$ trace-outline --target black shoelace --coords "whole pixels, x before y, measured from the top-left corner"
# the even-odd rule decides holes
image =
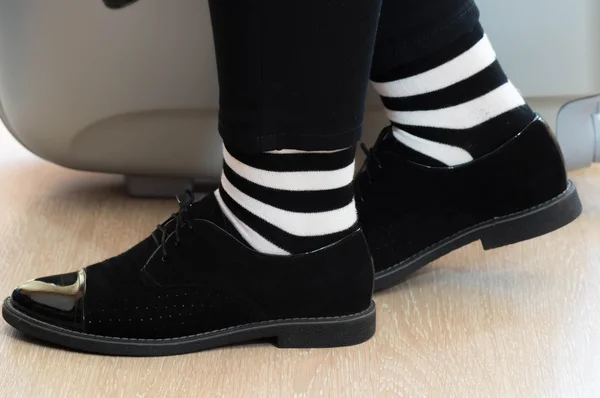
[[[161,260],[165,261],[167,257],[167,252],[166,241],[170,234],[175,232],[175,238],[174,245],[178,246],[180,242],[181,231],[185,228],[192,231],[193,227],[189,210],[195,199],[194,195],[190,190],[186,190],[184,194],[176,196],[179,206],[179,211],[175,213],[167,220],[162,224],[157,226],[156,230],[160,233],[160,238],[157,238],[153,232],[152,236],[157,245],[161,248],[163,256]],[[175,224],[174,232],[171,232],[167,227],[173,220]]]
[[[361,150],[364,152],[366,158],[364,163],[359,172],[360,173],[365,172],[368,176],[371,181],[373,177],[372,170],[372,164],[374,164],[380,169],[384,168],[379,158],[375,152],[375,148],[369,150],[365,144],[361,142],[360,145]]]
[[[365,179],[368,184],[372,184],[375,173],[374,168],[378,170],[382,169],[383,165],[381,161],[377,155],[377,149],[380,139],[378,139],[373,148],[369,149],[365,144],[361,142],[360,145],[361,150],[364,152],[366,158],[358,173],[356,180],[356,192],[358,199],[362,202],[366,201],[365,200],[363,193],[361,189],[361,185],[365,183]]]

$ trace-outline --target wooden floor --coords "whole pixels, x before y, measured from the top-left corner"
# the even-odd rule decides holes
[[[376,297],[378,308],[377,337],[360,346],[340,349],[281,350],[267,344],[218,349],[202,353],[166,358],[115,358],[74,353],[32,342],[0,320],[0,397],[161,397],[165,396],[190,397],[343,397],[600,397],[600,166],[572,174],[584,202],[584,215],[576,222],[554,234],[503,249],[483,253],[479,244],[470,245],[428,266],[413,279]],[[27,153],[5,132],[0,130],[0,294],[6,296],[17,283],[33,277],[71,270],[122,251],[143,237],[176,208],[174,201],[131,199],[123,193],[120,177],[69,171],[42,161]]]

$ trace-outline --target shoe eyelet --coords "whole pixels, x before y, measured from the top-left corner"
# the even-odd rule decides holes
[[[180,246],[180,242],[179,240],[175,240],[174,243],[174,247],[178,247]]]
[[[166,256],[162,256],[161,260],[162,262],[166,262],[168,260]]]

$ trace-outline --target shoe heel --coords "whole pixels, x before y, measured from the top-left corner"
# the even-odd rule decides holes
[[[374,335],[376,327],[376,317],[375,304],[373,301],[366,311],[354,315],[336,318],[310,321],[305,321],[286,325],[276,338],[275,345],[280,348],[320,348],[350,346],[362,343],[368,340]]]
[[[484,249],[488,250],[516,243],[544,235],[565,226],[576,219],[582,212],[582,205],[574,185],[569,181],[567,189],[560,195],[552,200],[534,208],[499,219],[494,225],[480,232],[480,239]]]

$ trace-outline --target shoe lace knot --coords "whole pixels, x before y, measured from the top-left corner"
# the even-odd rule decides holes
[[[153,234],[152,235],[156,244],[161,248],[163,257],[162,258],[163,262],[167,257],[167,249],[166,240],[173,232],[175,235],[175,246],[178,246],[181,240],[181,235],[183,230],[193,230],[192,219],[189,211],[195,200],[195,196],[190,190],[186,190],[184,194],[176,196],[179,206],[179,210],[163,223],[157,226],[156,230],[160,233],[160,238]],[[168,228],[174,221],[174,230]]]

